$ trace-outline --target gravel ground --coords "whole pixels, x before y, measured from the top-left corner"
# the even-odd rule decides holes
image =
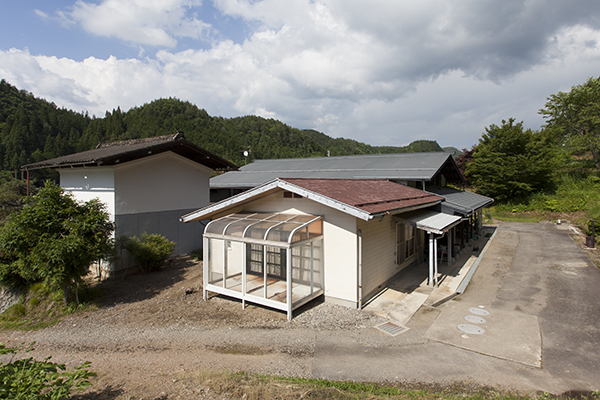
[[[71,316],[52,327],[33,332],[3,332],[1,341],[11,346],[24,342],[36,342],[33,354],[38,360],[52,355],[52,360],[74,366],[86,361],[91,361],[93,370],[98,373],[93,388],[86,393],[85,399],[197,398],[202,384],[193,378],[196,371],[221,369],[287,376],[311,377],[315,338],[318,332],[334,335],[341,330],[352,333],[374,346],[390,346],[392,339],[372,328],[386,320],[372,314],[345,307],[314,301],[297,310],[292,321],[288,322],[285,313],[250,304],[243,311],[240,301],[215,296],[204,302],[201,293],[202,265],[187,257],[177,259],[161,271],[148,274],[108,280],[94,285],[102,300],[97,310]],[[185,289],[194,288],[194,293],[186,295]]]

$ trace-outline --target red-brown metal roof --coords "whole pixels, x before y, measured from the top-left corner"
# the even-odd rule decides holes
[[[280,178],[281,180],[365,211],[372,214],[440,202],[444,198],[413,188],[386,180],[376,179],[367,180],[345,179],[286,178]]]

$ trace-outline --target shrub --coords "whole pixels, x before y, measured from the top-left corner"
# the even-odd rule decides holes
[[[70,397],[71,390],[83,390],[90,385],[89,378],[97,375],[89,370],[90,363],[86,362],[70,371],[66,369],[65,365],[49,362],[50,356],[41,362],[30,357],[16,360],[11,359],[8,363],[0,366],[0,399],[28,399],[57,400]],[[25,349],[21,346],[20,348],[7,348],[0,342],[0,355],[7,354],[12,354],[13,358],[20,350],[31,351],[32,347]]]
[[[163,236],[158,234],[151,234],[143,233],[140,239],[135,236],[126,241],[125,246],[126,249],[134,258],[143,272],[147,273],[151,271],[160,269],[164,264],[172,252],[175,246],[174,242],[170,241]]]

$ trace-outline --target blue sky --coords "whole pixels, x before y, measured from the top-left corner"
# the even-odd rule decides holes
[[[294,127],[316,129],[331,136],[351,138],[374,145],[405,145],[417,139],[437,140],[442,146],[469,147],[477,142],[485,127],[513,117],[535,130],[544,123],[537,112],[550,94],[566,90],[600,73],[600,3],[596,0],[403,0],[203,0],[22,0],[0,0],[0,13],[4,16],[0,31],[0,78],[64,107],[101,116],[120,105],[123,111],[161,97],[174,97],[192,102],[212,114],[227,117],[252,114],[280,120]]]

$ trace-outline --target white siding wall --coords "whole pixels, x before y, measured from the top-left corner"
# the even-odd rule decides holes
[[[327,301],[357,307],[358,297],[357,286],[358,282],[357,267],[357,237],[356,218],[328,207],[319,204],[313,201],[302,198],[284,198],[281,191],[228,211],[224,215],[242,211],[296,213],[304,214],[320,215],[324,217],[323,231],[324,237],[324,290]]]
[[[116,214],[132,214],[136,213],[194,209],[205,206],[209,204],[209,183],[210,169],[171,152],[166,152],[154,156],[126,163],[115,168]]]
[[[114,171],[108,167],[95,167],[93,168],[85,168],[59,169],[61,187],[66,191],[72,193],[76,199],[85,202],[97,198],[107,206],[111,221],[115,221],[115,186]]]
[[[378,218],[367,222],[360,220],[358,222],[358,227],[362,232],[362,275],[363,301],[375,294],[383,287],[379,287],[400,270],[395,263],[396,241],[396,224],[391,217],[385,217],[380,223]]]

